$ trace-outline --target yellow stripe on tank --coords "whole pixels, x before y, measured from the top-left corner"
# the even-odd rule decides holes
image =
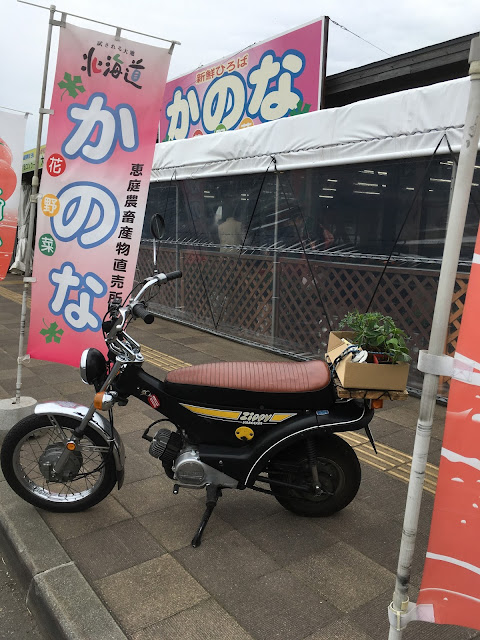
[[[217,418],[221,418],[225,419],[238,420],[242,412],[240,411],[233,411],[213,409],[184,404],[182,402],[182,406],[191,411],[197,414]]]
[[[275,413],[270,420],[270,422],[280,422],[290,418],[296,415],[295,413]]]

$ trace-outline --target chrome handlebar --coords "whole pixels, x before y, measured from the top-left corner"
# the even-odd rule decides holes
[[[148,312],[145,305],[141,300],[145,292],[151,287],[157,284],[160,285],[174,279],[182,277],[182,271],[175,271],[166,274],[162,273],[146,278],[142,287],[136,296],[130,300],[126,306],[119,308],[114,322],[106,338],[107,345],[112,352],[116,354],[117,360],[122,360],[126,362],[142,362],[143,358],[140,353],[140,345],[123,330],[130,316],[137,318],[141,318],[148,324],[153,322],[153,315]]]

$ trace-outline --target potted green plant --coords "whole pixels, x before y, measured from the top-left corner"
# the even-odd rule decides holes
[[[342,329],[349,329],[353,331],[352,342],[368,352],[376,355],[377,360],[391,363],[410,362],[411,358],[406,343],[408,339],[406,332],[398,328],[390,316],[384,316],[378,312],[360,313],[356,310],[347,314],[338,325]]]
[[[407,334],[396,326],[391,317],[375,312],[362,314],[357,311],[352,311],[345,316],[339,325],[341,330],[330,332],[326,357],[334,369],[341,385],[346,388],[356,389],[395,390],[405,390],[408,378],[410,358],[406,344]],[[369,353],[366,361],[362,356],[360,350]],[[357,346],[356,351],[351,345]]]

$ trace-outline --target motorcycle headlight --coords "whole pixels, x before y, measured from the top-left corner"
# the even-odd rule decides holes
[[[101,385],[106,378],[107,374],[107,364],[104,356],[98,349],[90,348],[83,351],[80,362],[80,372],[81,378],[84,383],[89,385],[93,384],[97,385]]]

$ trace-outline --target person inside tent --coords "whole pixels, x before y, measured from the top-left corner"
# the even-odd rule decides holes
[[[220,251],[223,253],[236,252],[238,253],[244,241],[244,236],[243,225],[239,219],[240,215],[240,207],[237,205],[231,209],[223,206],[222,222],[218,226],[218,231],[220,247]]]

